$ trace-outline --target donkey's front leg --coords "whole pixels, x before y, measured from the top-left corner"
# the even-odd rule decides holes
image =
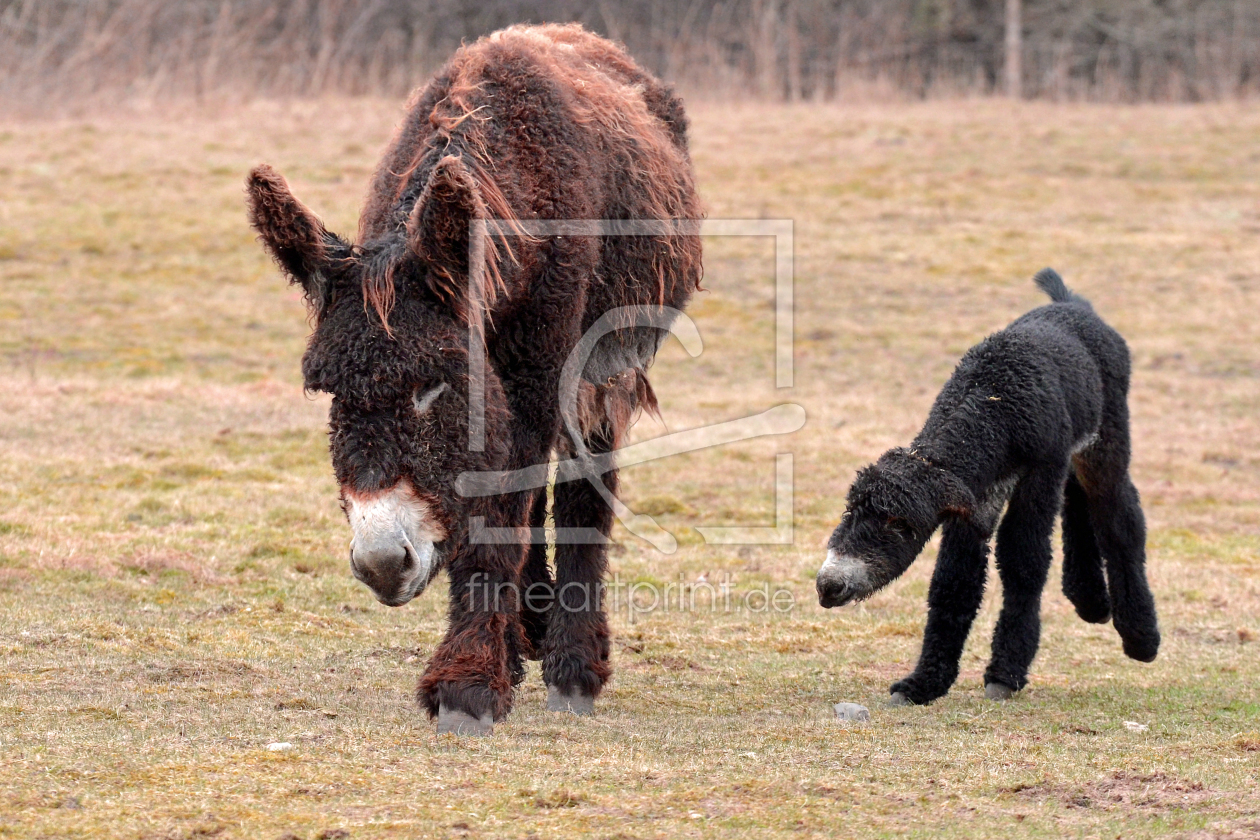
[[[519,540],[506,544],[472,544],[450,567],[450,623],[448,632],[431,659],[418,686],[418,700],[438,722],[438,733],[490,735],[494,722],[503,720],[511,710],[514,686],[523,676],[522,652],[527,648],[520,620],[520,574],[527,531],[523,526],[515,527]]]

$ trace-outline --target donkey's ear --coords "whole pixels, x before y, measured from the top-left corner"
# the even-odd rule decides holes
[[[426,278],[434,293],[463,316],[467,313],[469,281],[469,235],[473,220],[486,218],[485,206],[473,175],[458,156],[446,156],[436,164],[408,219],[406,226],[408,249],[427,264]],[[483,292],[490,291],[483,276]],[[485,245],[474,242],[479,251]]]
[[[327,230],[319,219],[293,196],[284,178],[269,166],[262,165],[253,169],[248,176],[249,220],[267,249],[290,280],[301,285],[308,303],[319,312],[327,299],[331,261],[349,255],[350,245]]]

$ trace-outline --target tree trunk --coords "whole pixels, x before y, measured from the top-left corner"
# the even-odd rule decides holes
[[[1021,0],[1006,0],[1005,39],[1005,80],[1006,96],[1018,100],[1022,95],[1022,37]]]
[[[799,102],[802,98],[802,83],[801,48],[798,24],[797,5],[799,0],[787,0],[786,9],[787,60],[788,68],[789,102]]]
[[[778,19],[777,0],[754,0],[752,8],[753,20],[753,50],[758,93],[763,100],[780,99],[777,61],[776,34]]]

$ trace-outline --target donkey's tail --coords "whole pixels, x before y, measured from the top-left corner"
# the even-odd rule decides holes
[[[1068,289],[1060,275],[1052,268],[1047,267],[1038,272],[1033,279],[1035,284],[1056,303],[1076,303],[1091,306],[1088,300]]]

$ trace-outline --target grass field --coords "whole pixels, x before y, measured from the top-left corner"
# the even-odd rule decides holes
[[[616,675],[591,721],[546,714],[536,664],[518,694],[516,712],[487,740],[439,738],[411,700],[414,683],[443,630],[443,585],[402,610],[383,608],[351,576],[323,430],[326,398],[302,394],[298,364],[308,326],[297,294],[285,286],[244,223],[242,176],[257,161],[273,162],[335,230],[352,233],[368,176],[399,112],[397,102],[258,104],[222,114],[122,115],[69,122],[0,125],[0,837],[296,838],[455,837],[1260,837],[1260,130],[1260,109],[1241,106],[1103,108],[977,101],[879,107],[693,109],[694,156],[711,217],[795,219],[796,319],[795,387],[774,389],[771,240],[715,238],[706,243],[707,288],[690,309],[706,341],[698,360],[669,345],[653,373],[669,430],[737,418],[785,401],[806,407],[804,430],[643,465],[624,472],[625,499],[673,530],[681,548],[667,557],[620,531],[612,564],[625,582],[730,581],[739,598],[761,586],[793,593],[792,611],[663,611],[614,617]],[[1165,637],[1159,660],[1149,667],[1125,660],[1113,629],[1080,623],[1053,579],[1043,602],[1044,638],[1028,689],[1003,706],[984,701],[980,682],[997,608],[989,592],[953,693],[930,707],[884,709],[887,686],[914,664],[934,547],[898,582],[863,605],[827,613],[815,604],[812,578],[854,470],[914,434],[956,359],[968,346],[1042,300],[1028,278],[1052,264],[1129,339],[1134,355],[1135,474],[1150,522],[1149,569]],[[693,525],[772,525],[774,453],[794,454],[796,527],[792,546],[705,546]],[[872,721],[847,727],[830,718],[837,700],[870,705]],[[664,431],[645,419],[638,438]]]

